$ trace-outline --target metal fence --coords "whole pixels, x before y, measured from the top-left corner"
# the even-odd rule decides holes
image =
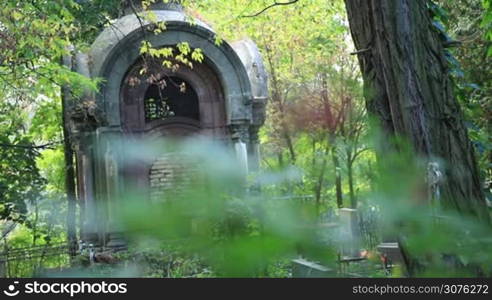
[[[17,248],[7,248],[0,252],[0,277],[7,278],[15,278],[32,277],[39,273],[41,270],[48,269],[60,269],[69,266],[70,260],[68,244],[66,243],[57,243],[31,247]]]
[[[363,245],[369,249],[374,250],[381,241],[381,236],[380,215],[377,210],[369,209],[363,209],[358,211],[358,221],[360,236],[362,240]]]

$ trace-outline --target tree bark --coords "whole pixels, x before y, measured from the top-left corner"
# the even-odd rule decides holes
[[[64,146],[65,168],[65,185],[67,200],[67,234],[69,246],[69,253],[71,257],[75,256],[76,254],[77,239],[76,234],[76,209],[75,178],[74,157],[73,152],[71,148],[71,144],[68,137],[68,130],[66,129],[66,125],[64,125]],[[61,107],[65,110],[65,104]]]
[[[437,158],[443,161],[444,182],[441,187],[442,202],[445,206],[454,208],[463,213],[478,217],[489,222],[487,211],[473,148],[469,139],[460,107],[454,95],[449,68],[439,33],[434,27],[427,7],[428,1],[424,0],[345,0],[351,32],[356,47],[365,87],[366,106],[369,112],[378,118],[385,133],[406,138],[418,154],[430,161]]]
[[[351,208],[356,209],[357,207],[357,200],[355,195],[354,186],[353,166],[352,155],[351,151],[347,151],[347,162],[346,160],[347,166],[347,175],[349,190],[349,195]]]
[[[336,147],[332,146],[331,152],[333,165],[334,166],[335,176],[335,183],[336,193],[337,207],[342,209],[343,205],[343,200],[342,185],[342,181],[340,169],[340,164],[337,153],[336,152]]]
[[[67,200],[67,234],[69,250],[69,254],[72,258],[76,255],[77,247],[76,222],[76,190],[75,177],[74,154],[73,152],[69,134],[68,122],[69,118],[67,109],[70,92],[68,86],[64,86],[61,91],[62,109],[62,115],[64,146],[65,172],[65,185]],[[71,69],[71,56],[62,59],[62,63]]]
[[[316,211],[318,217],[320,213],[321,199],[321,195],[323,188],[325,175],[327,164],[327,152],[329,151],[325,151],[325,155],[323,157],[321,168],[320,173],[319,171],[318,179],[317,183],[315,187],[315,195]]]

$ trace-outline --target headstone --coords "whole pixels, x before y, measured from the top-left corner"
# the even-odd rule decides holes
[[[356,209],[346,208],[340,208],[339,211],[340,227],[339,240],[341,248],[341,254],[342,258],[348,257],[349,258],[360,257],[360,251],[359,247],[360,245],[360,241],[356,233],[358,232],[357,211]]]
[[[328,278],[336,276],[336,272],[332,269],[314,262],[309,261],[302,258],[292,260],[292,278]]]
[[[384,268],[388,269],[388,270],[392,268],[396,265],[400,265],[401,267],[405,268],[404,258],[398,243],[396,242],[384,242],[379,244],[377,248],[378,252],[382,254],[382,263]]]

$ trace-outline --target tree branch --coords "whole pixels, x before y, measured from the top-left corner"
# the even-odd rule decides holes
[[[290,5],[295,3],[299,1],[300,0],[292,0],[288,2],[280,2],[276,1],[272,4],[266,7],[260,11],[252,15],[246,15],[240,17],[244,18],[249,18],[258,16],[268,10],[276,6],[281,6]]]
[[[0,143],[0,147],[6,148],[10,148],[29,149],[53,149],[53,146],[57,144],[60,144],[59,140],[58,142],[53,142],[41,145],[26,145],[8,144]]]
[[[351,159],[351,163],[354,163],[358,156],[364,152],[370,150],[370,148],[366,147],[360,149],[355,152]]]

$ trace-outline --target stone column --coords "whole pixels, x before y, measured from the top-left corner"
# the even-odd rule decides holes
[[[255,172],[259,171],[260,163],[260,157],[259,138],[258,133],[259,135],[259,127],[257,126],[251,126],[249,130],[249,137],[250,137],[248,145],[248,155],[249,161],[248,159],[249,164],[248,164],[250,172]]]
[[[77,184],[76,195],[77,203],[79,208],[78,213],[78,220],[79,236],[82,240],[84,235],[84,230],[83,223],[85,219],[85,204],[84,187],[83,189],[85,179],[83,172],[83,159],[81,154],[77,147],[74,147],[74,152],[76,160],[76,180]]]
[[[93,157],[94,155],[92,137],[91,133],[80,133],[77,138],[75,145],[77,155],[78,163],[80,170],[77,171],[81,180],[79,182],[79,194],[81,205],[83,208],[83,213],[81,223],[82,226],[81,231],[81,238],[88,244],[98,245],[99,241],[97,232],[96,215],[95,190],[94,185],[94,162]]]
[[[77,187],[80,209],[81,224],[80,233],[81,238],[87,244],[100,245],[100,240],[98,232],[98,224],[96,194],[96,175],[97,153],[94,143],[94,132],[98,125],[94,109],[94,97],[93,92],[89,89],[85,89],[78,100],[76,105],[71,108],[70,131],[77,160]],[[74,62],[73,69],[78,73],[88,78],[91,78],[89,67],[89,58],[87,54],[77,50],[74,57]]]
[[[113,248],[120,248],[126,246],[123,236],[123,229],[121,224],[118,219],[119,215],[118,210],[122,202],[120,198],[122,196],[121,189],[121,180],[120,171],[122,158],[121,132],[120,128],[102,127],[97,129],[97,141],[99,156],[98,175],[100,179],[98,187],[98,204],[99,210],[98,214],[100,218],[100,231],[104,240],[104,245]]]
[[[120,178],[119,166],[118,161],[119,155],[113,151],[114,143],[112,148],[108,147],[105,157],[107,174],[106,175],[106,187],[108,210],[108,222],[107,226],[108,234],[108,239],[107,246],[113,248],[118,248],[125,247],[126,243],[123,236],[123,229],[121,224],[119,221],[119,205],[121,205]]]
[[[249,171],[248,153],[249,135],[249,124],[236,124],[230,126],[233,145],[239,165],[241,170],[246,177]]]
[[[340,236],[342,248],[342,256],[357,257],[359,256],[359,242],[357,234],[358,229],[357,218],[357,210],[349,208],[339,208],[340,226]]]

